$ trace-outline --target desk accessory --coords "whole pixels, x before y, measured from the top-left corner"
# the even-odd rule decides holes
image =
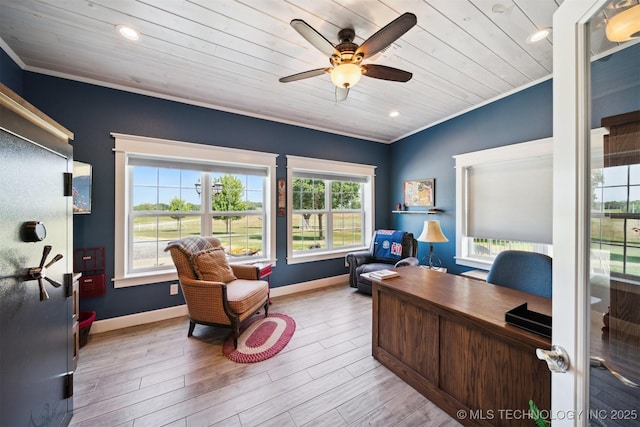
[[[507,323],[515,326],[551,339],[552,325],[552,320],[551,316],[531,311],[527,307],[527,302],[510,310],[505,313],[505,320]]]

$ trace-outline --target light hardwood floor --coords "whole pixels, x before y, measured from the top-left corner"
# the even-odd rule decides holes
[[[75,377],[74,412],[70,425],[77,426],[287,426],[459,426],[457,422],[371,357],[371,297],[359,294],[346,285],[302,294],[273,298],[270,312],[287,314],[296,320],[296,331],[288,346],[272,359],[254,364],[237,364],[222,356],[222,344],[229,330],[198,325],[192,338],[187,338],[188,318],[180,318],[93,335],[82,349]]]

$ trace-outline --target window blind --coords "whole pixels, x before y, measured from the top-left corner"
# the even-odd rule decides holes
[[[304,171],[294,170],[292,175],[296,178],[307,179],[328,180],[350,182],[354,182],[365,183],[369,180],[367,176],[361,176],[340,174],[336,174],[324,172],[310,172]]]
[[[552,244],[552,216],[553,161],[552,154],[538,157],[475,165],[467,168],[468,210],[467,235],[473,237]]]
[[[170,159],[158,157],[149,157],[130,155],[128,158],[128,166],[135,166],[154,167],[168,169],[194,170],[202,172],[214,172],[228,174],[262,176],[267,176],[269,171],[267,167],[262,167],[249,165],[217,163],[193,160]]]

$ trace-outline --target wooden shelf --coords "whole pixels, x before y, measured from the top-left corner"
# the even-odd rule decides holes
[[[445,212],[441,210],[432,211],[426,210],[425,210],[392,210],[392,213],[403,214],[440,214]]]

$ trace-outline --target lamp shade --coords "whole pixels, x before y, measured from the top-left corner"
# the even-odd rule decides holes
[[[640,37],[640,4],[634,6],[619,13],[608,20],[606,27],[606,36],[609,41],[616,42],[624,42],[635,38]]]
[[[345,63],[347,64],[342,64],[335,67],[331,70],[331,79],[334,84],[338,87],[343,88],[349,88],[353,86],[358,83],[362,75],[361,70],[359,66],[351,63]]]
[[[443,233],[441,229],[440,224],[438,220],[425,220],[424,223],[423,229],[420,235],[416,240],[423,242],[448,242],[447,237]]]

